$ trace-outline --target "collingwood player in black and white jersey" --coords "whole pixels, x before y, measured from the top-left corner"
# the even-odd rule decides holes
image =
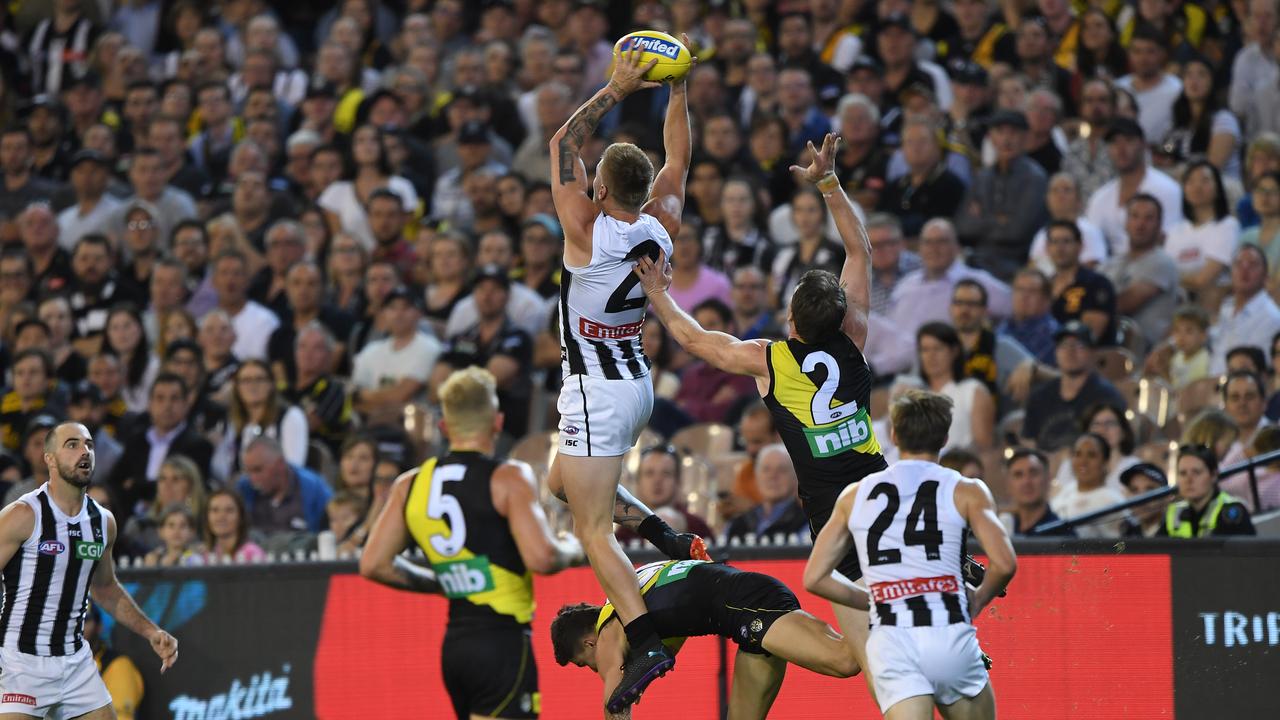
[[[85,425],[66,421],[49,431],[44,446],[44,460],[50,473],[48,482],[0,511],[0,565],[3,569],[3,604],[0,613],[0,717],[60,717],[96,720],[115,718],[110,696],[98,673],[91,650],[82,633],[89,597],[115,620],[148,640],[160,659],[163,673],[178,659],[178,641],[149,620],[116,579],[111,553],[118,530],[113,515],[85,494],[96,464],[92,437]]]
[[[877,702],[889,720],[931,720],[936,706],[948,720],[995,719],[994,697],[972,620],[1013,579],[1017,561],[1006,530],[996,515],[994,500],[984,484],[937,464],[938,453],[946,443],[953,405],[948,397],[915,389],[895,400],[890,409],[891,436],[902,458],[886,470],[872,474],[843,491],[816,541],[803,577],[807,590],[837,603],[870,610],[871,630],[866,646],[867,665]],[[969,598],[964,581],[965,537],[971,528],[991,561],[984,578]],[[851,547],[855,546],[868,590],[862,592],[837,568]]]
[[[601,585],[622,620],[630,648],[623,677],[605,707],[615,714],[636,700],[647,685],[674,666],[674,655],[663,645],[646,611],[632,566],[613,536],[613,522],[636,525],[641,535],[658,545],[672,532],[618,488],[623,454],[631,449],[649,418],[653,404],[653,387],[640,339],[647,299],[631,269],[637,258],[671,254],[671,239],[680,229],[691,143],[685,80],[673,81],[664,126],[665,165],[656,173],[645,151],[629,143],[614,143],[605,149],[590,187],[580,152],[602,117],[631,93],[660,85],[642,78],[654,63],[641,64],[639,51],[622,50],[609,83],[584,104],[550,140],[554,204],[565,234],[560,313],[563,381],[558,407],[561,415],[558,454],[548,475],[548,486],[569,503],[579,539]]]

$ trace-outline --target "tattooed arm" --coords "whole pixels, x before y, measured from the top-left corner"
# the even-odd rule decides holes
[[[659,83],[645,81],[642,76],[655,64],[656,60],[642,65],[639,61],[640,53],[636,51],[620,55],[609,83],[578,109],[550,140],[550,147],[553,201],[565,233],[567,265],[580,266],[589,262],[591,249],[589,228],[599,211],[588,195],[586,168],[579,154],[605,114],[629,95],[639,89],[658,87]]]

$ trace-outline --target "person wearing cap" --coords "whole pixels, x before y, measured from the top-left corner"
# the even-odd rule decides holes
[[[1179,276],[1176,263],[1162,246],[1162,205],[1154,196],[1141,192],[1129,199],[1125,226],[1128,243],[1125,251],[1110,258],[1101,269],[1111,282],[1116,292],[1116,311],[1135,320],[1141,329],[1149,347],[1154,347],[1166,338],[1178,300]]]
[[[520,239],[520,265],[510,271],[512,279],[532,289],[545,299],[550,300],[559,297],[561,280],[561,247],[563,240],[563,231],[557,219],[549,214],[539,213],[530,217],[523,223]]]
[[[902,91],[917,84],[932,91],[939,107],[945,111],[951,106],[952,92],[945,71],[931,62],[915,60],[915,51],[917,40],[916,33],[909,17],[901,13],[893,13],[880,19],[877,28],[876,37],[878,53],[884,68],[883,74],[887,91],[886,104],[882,108],[885,112],[886,120],[891,120],[889,111],[899,109]]]
[[[1190,539],[1195,538],[1257,534],[1249,512],[1241,500],[1220,489],[1218,481],[1218,461],[1212,450],[1202,445],[1184,445],[1179,448],[1177,458],[1177,487],[1179,499],[1166,508],[1163,519],[1154,536]]]
[[[1002,110],[992,115],[988,122],[988,135],[996,151],[996,163],[975,173],[967,195],[956,217],[957,230],[965,245],[973,248],[971,262],[1007,282],[1026,261],[1031,240],[1047,218],[1043,200],[1047,184],[1046,173],[1036,162],[1025,156],[1024,148],[1028,127],[1026,118],[1020,111]]]
[[[1133,508],[1121,521],[1121,533],[1123,537],[1152,537],[1157,533],[1164,520],[1166,509],[1169,504],[1169,497],[1147,502]],[[1168,480],[1163,470],[1154,464],[1147,462],[1141,462],[1131,466],[1120,475],[1120,481],[1124,486],[1128,497],[1132,498],[1168,486]]]
[[[336,86],[321,77],[314,77],[308,85],[299,107],[301,121],[299,129],[314,132],[320,139],[320,143],[333,143],[337,138],[337,132],[334,126],[334,119],[338,98]],[[344,52],[345,48],[339,46],[336,52]]]
[[[441,175],[436,182],[432,205],[432,214],[434,218],[445,221],[458,228],[469,229],[475,220],[475,212],[464,189],[464,183],[472,173],[485,172],[497,177],[504,175],[508,168],[493,157],[489,125],[477,120],[472,120],[464,123],[458,130],[457,151],[459,162]]]
[[[384,300],[380,312],[389,336],[369,343],[355,356],[352,375],[353,405],[365,418],[366,424],[373,425],[390,422],[403,422],[404,406],[418,399],[426,388],[443,347],[439,340],[422,332],[419,326],[421,315],[420,298],[406,287],[400,286],[390,291]]]
[[[99,152],[89,149],[81,149],[72,156],[69,167],[69,181],[75,196],[75,203],[58,213],[58,241],[63,249],[70,251],[81,237],[92,232],[99,232],[102,227],[106,226],[118,211],[121,201],[106,193],[111,174],[107,159]]]
[[[1138,121],[1147,139],[1154,143],[1164,138],[1173,126],[1173,105],[1182,92],[1182,82],[1176,75],[1166,72],[1168,57],[1167,39],[1160,30],[1141,20],[1134,28],[1128,44],[1128,56],[1131,73],[1116,81],[1117,86],[1133,94],[1139,110]]]
[[[947,136],[949,143],[962,149],[969,158],[979,157],[987,129],[984,119],[991,113],[992,94],[989,85],[989,75],[984,67],[973,61],[965,58],[958,58],[950,63],[949,68],[954,97],[952,104],[947,114],[948,128]]]
[[[1126,402],[1113,385],[1099,374],[1095,367],[1094,354],[1095,341],[1089,328],[1081,322],[1071,321],[1055,332],[1055,357],[1060,375],[1037,386],[1030,393],[1021,434],[1027,444],[1046,452],[1053,452],[1063,447],[1078,433],[1079,419],[1087,408],[1097,404],[1108,404],[1125,408]]]
[[[503,429],[513,440],[521,438],[527,430],[529,416],[533,342],[529,334],[515,326],[507,316],[506,309],[511,287],[511,280],[506,269],[497,265],[484,265],[477,268],[472,285],[472,294],[479,317],[475,325],[459,334],[450,337],[432,375],[429,395],[434,396],[453,371],[472,365],[487,369],[495,377],[499,407],[504,416]]]
[[[33,163],[32,170],[34,174],[55,181],[66,181],[69,168],[71,142],[65,137],[66,123],[65,111],[52,95],[36,95],[22,112],[22,119],[31,134]]]
[[[1088,199],[1084,216],[1101,229],[1107,241],[1112,258],[1128,252],[1130,241],[1127,229],[1129,203],[1137,194],[1145,194],[1156,199],[1159,204],[1159,230],[1167,232],[1182,218],[1182,189],[1176,181],[1149,165],[1144,131],[1136,120],[1116,115],[1108,124],[1105,135],[1108,154],[1115,171],[1115,177],[1101,186]]]
[[[1009,511],[1000,513],[1000,518],[1010,535],[1033,535],[1041,527],[1061,520],[1049,505],[1050,478],[1049,473],[1049,461],[1046,455],[1040,451],[1030,447],[1018,447],[1013,450],[1004,461],[1006,482],[1012,506]],[[1076,532],[1067,526],[1045,534],[1051,536],[1075,537]]]
[[[59,184],[36,175],[33,171],[32,136],[25,126],[13,125],[0,130],[0,204],[0,224],[11,221],[25,208],[34,203],[50,203],[59,188]]]

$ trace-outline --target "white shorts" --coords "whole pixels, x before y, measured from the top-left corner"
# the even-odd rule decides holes
[[[43,657],[22,653],[10,647],[0,648],[0,714],[15,713],[45,718],[72,718],[111,704],[112,700],[99,674],[88,643],[84,643],[79,651],[71,655]]]
[[[868,668],[872,675],[877,700],[883,714],[897,703],[914,696],[932,695],[937,704],[949,705],[963,698],[971,698],[979,694],[990,680],[982,660],[974,626],[967,623],[957,623],[941,627],[913,627],[879,626],[872,628],[866,646]]]
[[[607,379],[578,374],[565,376],[557,405],[560,414],[558,451],[566,455],[585,457],[606,457],[621,456],[631,449],[648,422],[653,408],[654,398],[652,380],[647,376],[634,379]]]

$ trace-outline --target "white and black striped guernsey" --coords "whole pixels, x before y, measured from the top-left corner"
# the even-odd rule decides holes
[[[64,656],[73,654],[83,646],[83,622],[87,606],[90,580],[106,548],[106,511],[87,495],[78,515],[68,518],[48,495],[48,483],[18,499],[28,504],[35,512],[34,531],[3,569],[3,604],[0,610],[0,646],[39,656]]]
[[[641,330],[645,317],[646,297],[633,270],[634,261],[643,255],[657,260],[660,249],[670,258],[672,245],[669,234],[655,217],[642,213],[633,224],[600,213],[592,226],[592,257],[588,266],[577,268],[566,266],[562,272],[560,309],[562,368],[565,377],[576,374],[611,379],[632,379],[648,376],[650,364],[642,349]]]

